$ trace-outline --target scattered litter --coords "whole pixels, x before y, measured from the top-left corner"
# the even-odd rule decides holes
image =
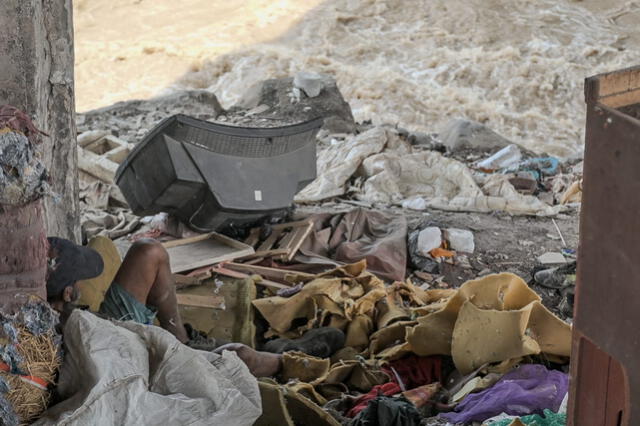
[[[402,207],[406,209],[416,210],[420,211],[425,210],[429,207],[425,199],[421,197],[416,197],[402,201]]]
[[[481,170],[488,172],[492,172],[500,169],[504,169],[519,163],[522,158],[522,153],[517,145],[510,145],[504,148],[503,148],[488,158],[477,163],[477,167]]]
[[[552,222],[553,223],[560,238],[564,247],[567,247],[567,244],[555,220],[555,219],[551,218]]]
[[[442,233],[439,227],[427,227],[419,232],[417,242],[417,253],[425,257],[431,255],[431,251],[435,249],[440,247],[442,243]]]
[[[474,235],[471,231],[467,230],[460,229],[454,228],[449,228],[444,230],[444,237],[449,243],[450,248],[453,250],[471,254],[475,251]]]
[[[555,265],[562,264],[566,263],[566,259],[562,253],[556,252],[548,252],[539,256],[537,259],[538,262],[544,265]]]
[[[325,78],[321,75],[316,73],[301,71],[296,74],[293,81],[294,86],[302,90],[308,97],[312,98],[318,96],[325,85]]]

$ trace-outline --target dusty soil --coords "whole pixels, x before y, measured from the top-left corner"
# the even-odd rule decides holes
[[[469,257],[470,268],[446,265],[443,269],[444,281],[454,288],[468,280],[476,278],[479,274],[509,272],[518,275],[528,282],[532,282],[532,272],[538,264],[537,257],[547,252],[560,252],[564,247],[562,240],[551,218],[512,216],[502,213],[489,214],[450,212],[432,210],[425,212],[418,212],[395,207],[373,206],[373,208],[395,215],[403,214],[407,219],[409,231],[427,226],[451,227],[471,230],[474,234],[476,251]],[[573,211],[568,214],[560,215],[554,219],[566,243],[566,248],[577,250],[579,234],[579,211]],[[304,216],[312,213],[345,211],[358,207],[353,204],[338,202],[312,206],[297,206],[296,215]],[[534,290],[543,297],[543,304],[560,316],[567,317],[558,310],[561,295],[555,290],[533,285]]]

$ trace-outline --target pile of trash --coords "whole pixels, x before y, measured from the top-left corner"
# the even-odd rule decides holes
[[[566,371],[571,343],[571,327],[549,312],[522,279],[511,274],[498,274],[467,282],[455,290],[423,290],[408,281],[386,285],[366,269],[366,262],[362,261],[311,277],[294,296],[273,296],[256,299],[253,304],[270,326],[265,336],[286,339],[298,338],[315,327],[331,327],[344,331],[344,346],[323,359],[302,353],[285,353],[279,384],[285,392],[297,392],[328,411],[341,424],[359,424],[418,425],[423,417],[440,417],[456,424],[487,420],[504,412],[511,415],[543,414],[545,409],[557,413],[569,387]],[[395,414],[383,419],[382,412]]]
[[[79,115],[79,166],[81,170],[81,189],[83,236],[85,240],[97,234],[115,238],[135,230],[141,223],[127,211],[127,204],[113,180],[119,164],[150,129],[170,113],[184,113],[216,122],[245,127],[272,127],[290,123],[294,116],[299,121],[323,116],[325,124],[318,136],[317,179],[296,195],[296,204],[315,204],[332,200],[353,200],[373,206],[399,206],[416,211],[435,209],[458,212],[505,212],[512,215],[551,217],[568,210],[580,200],[582,164],[575,160],[562,162],[558,158],[535,154],[500,136],[482,124],[463,119],[453,119],[437,134],[412,133],[396,126],[354,123],[351,111],[331,77],[301,71],[294,77],[265,81],[249,89],[236,106],[224,111],[211,93],[206,95],[201,91],[188,91],[146,101],[131,101]]]
[[[292,78],[268,81],[253,88],[237,106],[226,111],[200,93],[197,98],[216,105],[206,118],[221,122],[272,127],[297,108],[302,120],[324,115],[326,120],[317,137],[317,179],[296,194],[294,209],[254,224],[206,233],[196,232],[165,212],[145,217],[134,216],[113,180],[116,168],[134,148],[135,126],[128,122],[121,137],[98,126],[113,126],[144,109],[145,128],[157,123],[152,107],[124,103],[83,116],[78,150],[82,172],[83,238],[95,247],[105,246],[100,238],[113,239],[121,256],[135,240],[151,237],[164,243],[170,257],[182,312],[206,324],[226,313],[228,336],[262,351],[282,354],[282,368],[274,377],[260,378],[257,384],[263,407],[260,415],[254,403],[258,390],[241,387],[239,402],[223,415],[241,410],[257,425],[287,424],[357,425],[532,424],[565,424],[572,326],[561,318],[571,318],[576,257],[553,220],[564,249],[540,257],[529,281],[480,261],[479,243],[469,226],[451,226],[429,216],[435,211],[501,214],[551,219],[575,212],[580,200],[581,163],[530,152],[475,122],[454,119],[438,134],[418,134],[393,126],[356,123],[331,78],[306,74]],[[106,370],[95,374],[95,387],[101,386],[103,378],[125,380]],[[152,345],[165,337],[146,337],[140,354],[153,353]],[[65,390],[69,396],[80,389],[76,377],[60,375],[71,384]],[[90,284],[91,297],[103,295],[107,282]],[[140,384],[149,379],[143,361],[136,375]],[[225,383],[227,373],[210,371],[211,380]],[[132,333],[145,336],[143,326],[121,325]],[[129,390],[154,405],[145,389]],[[78,324],[89,321],[85,314],[74,317]],[[183,392],[182,381],[170,389]],[[110,258],[118,257],[116,248],[110,248]],[[175,421],[188,421],[174,412]],[[86,301],[88,305],[98,306],[99,300]],[[255,190],[256,201],[261,201],[262,193]],[[343,207],[331,211],[331,202]],[[238,289],[232,298],[226,290]],[[161,354],[169,349],[163,342]]]
[[[251,331],[253,335],[244,340],[258,350],[282,354],[282,369],[274,376],[257,381],[263,409],[260,414],[250,401],[257,399],[257,390],[242,389],[235,411],[241,404],[257,425],[289,424],[349,425],[382,424],[388,425],[501,424],[509,424],[516,419],[524,424],[565,425],[569,357],[571,348],[571,326],[542,305],[542,299],[522,278],[510,273],[488,274],[456,286],[442,281],[441,268],[462,263],[477,250],[472,231],[432,226],[410,231],[404,217],[394,217],[376,211],[359,208],[336,214],[316,214],[294,222],[267,223],[249,230],[242,240],[229,245],[225,260],[216,251],[217,260],[198,266],[195,248],[187,263],[171,262],[178,287],[178,304],[209,306],[205,312],[227,312],[238,321],[233,327]],[[168,214],[154,216],[141,231],[128,237],[132,240],[150,236],[165,242],[171,256],[180,246],[187,255],[192,245],[216,236],[191,232]],[[571,265],[549,268],[541,264],[534,274],[534,285],[545,285],[555,290],[571,287]],[[255,316],[246,316],[238,300],[221,298],[220,288],[240,286],[240,282],[249,282],[255,290],[247,292]],[[67,365],[61,378],[65,394],[75,394],[80,384]],[[83,314],[71,322],[78,329],[102,329],[89,314]],[[121,326],[140,334],[145,327],[123,322]],[[101,405],[114,403],[117,394],[103,394]],[[85,418],[84,408],[76,407],[72,418],[78,420]],[[87,346],[73,340],[68,343],[73,352]],[[177,405],[171,417],[183,421]],[[116,371],[112,368],[96,376],[96,387],[101,376]],[[94,332],[86,332],[87,338],[101,340]],[[71,358],[78,359],[92,355],[78,353]],[[418,256],[426,267],[415,266]],[[228,412],[222,409],[219,415],[227,419]],[[196,303],[188,298],[198,293]],[[53,420],[58,410],[48,413]],[[134,391],[146,396],[143,388]],[[183,382],[171,389],[180,390]]]

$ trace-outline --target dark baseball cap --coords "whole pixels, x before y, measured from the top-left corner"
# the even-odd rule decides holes
[[[73,286],[75,282],[96,277],[102,273],[104,266],[103,260],[99,253],[91,248],[80,246],[66,239],[55,237],[48,237],[49,247],[49,258],[47,280],[47,297],[50,298],[60,296],[64,289],[69,286]]]

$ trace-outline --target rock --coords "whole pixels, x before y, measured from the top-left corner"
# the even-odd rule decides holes
[[[402,202],[402,208],[406,209],[417,210],[421,211],[427,209],[427,203],[425,199],[421,197],[414,197],[416,198],[407,199]]]
[[[440,228],[436,227],[427,227],[419,232],[417,242],[416,253],[424,257],[428,257],[430,251],[441,246],[442,242],[442,234]]]
[[[538,262],[544,265],[554,265],[565,264],[566,260],[563,254],[558,252],[547,252],[537,258]]]
[[[449,121],[439,135],[441,141],[448,151],[452,152],[456,152],[466,148],[472,148],[477,150],[488,151],[503,148],[513,143],[482,124],[474,121],[463,119],[454,119]]]
[[[322,83],[322,89],[316,94],[315,85],[312,88],[311,79],[298,82],[305,85],[301,89],[295,86],[293,77],[266,80],[249,88],[238,103],[230,109],[229,114],[241,115],[243,110],[253,109],[260,105],[265,105],[270,108],[254,115],[253,119],[262,118],[279,125],[291,124],[321,117],[325,120],[323,127],[331,133],[354,133],[356,127],[350,107],[341,94],[334,79],[328,76],[318,74]],[[311,96],[304,90],[309,90],[310,94],[315,96]]]
[[[325,85],[326,78],[319,74],[309,72],[301,71],[296,74],[293,81],[294,86],[302,90],[308,97],[312,98],[318,96]]]
[[[445,239],[449,242],[450,248],[456,251],[467,253],[473,253],[475,249],[474,234],[470,231],[461,229],[453,228],[449,228],[444,231],[444,235]]]
[[[79,115],[77,120],[78,132],[84,134],[89,131],[95,131],[96,136],[98,131],[108,131],[128,143],[138,143],[141,138],[139,132],[141,128],[150,129],[164,119],[172,115],[180,113],[206,120],[214,119],[224,112],[214,93],[203,90],[188,90],[146,100],[136,100],[117,103],[107,107],[89,111]],[[87,138],[95,136],[87,133]]]

